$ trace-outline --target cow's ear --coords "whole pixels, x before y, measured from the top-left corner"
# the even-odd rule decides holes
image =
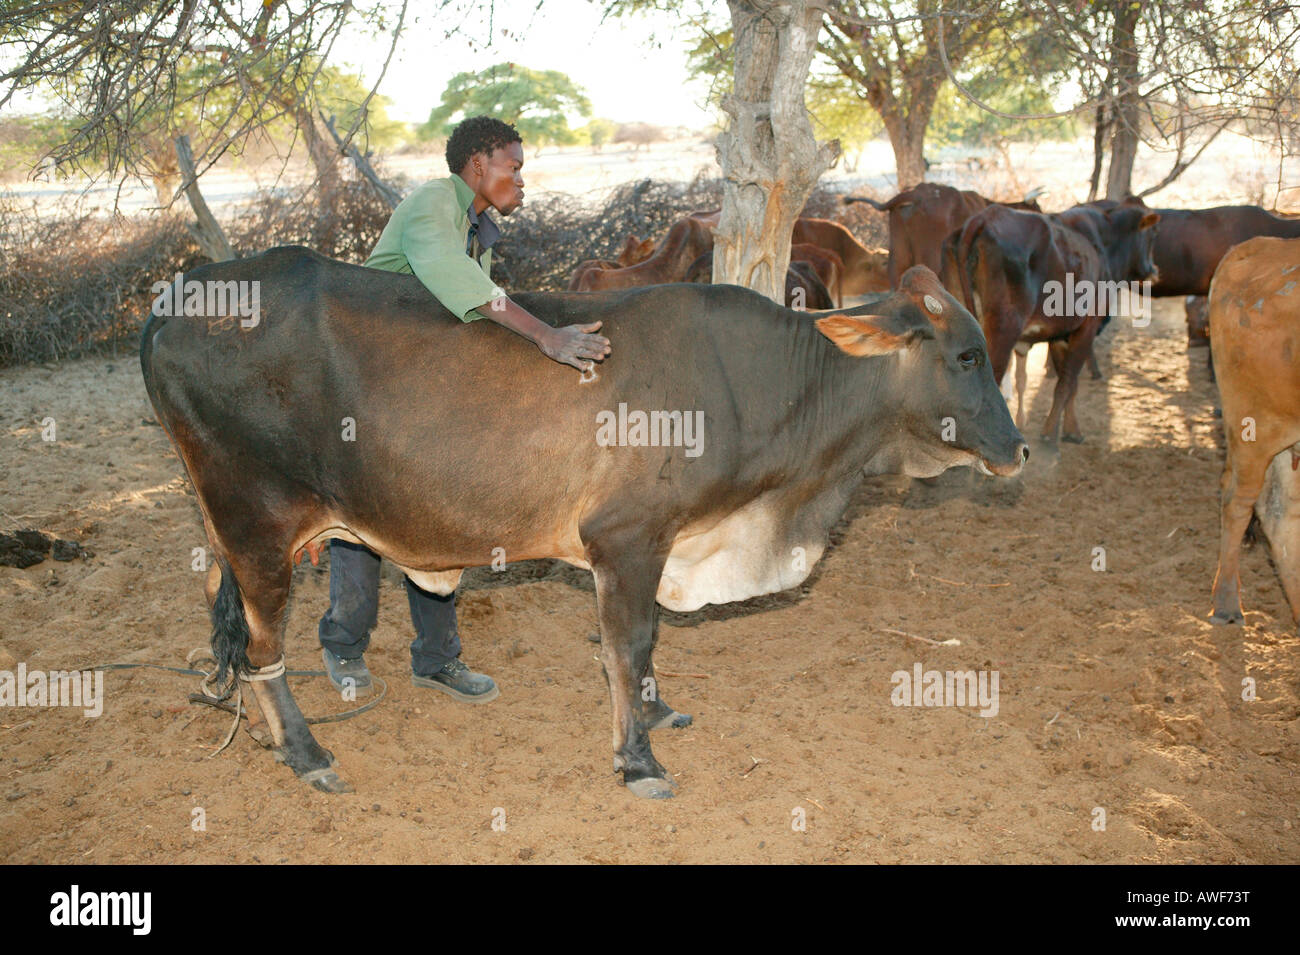
[[[934,328],[924,316],[911,309],[902,309],[886,315],[833,315],[816,319],[818,330],[843,351],[856,357],[865,357],[888,354],[902,349],[916,341],[935,338]]]
[[[1151,212],[1143,215],[1138,224],[1138,230],[1144,230],[1154,227],[1159,221],[1160,217],[1158,213]]]

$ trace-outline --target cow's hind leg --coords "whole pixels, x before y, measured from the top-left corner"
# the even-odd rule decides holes
[[[1240,580],[1239,576],[1240,544],[1263,486],[1271,458],[1267,452],[1255,450],[1260,447],[1277,447],[1273,444],[1260,445],[1258,440],[1248,445],[1229,433],[1227,460],[1221,484],[1221,522],[1218,564],[1213,587],[1211,621],[1216,624],[1238,624],[1244,621],[1240,600]]]
[[[651,660],[655,640],[656,594],[664,562],[663,556],[652,556],[637,542],[627,549],[607,543],[588,545],[588,553],[595,578],[599,616],[602,633],[601,658],[610,691],[615,772],[622,772],[624,784],[636,795],[647,798],[671,798],[675,784],[653,755],[649,738],[649,720],[658,711],[642,703],[657,695]]]
[[[288,687],[283,664],[284,614],[292,573],[289,555],[269,552],[261,558],[234,555],[219,557],[221,580],[212,610],[213,629],[212,648],[222,672],[233,668],[256,703],[269,730],[277,759],[289,766],[297,776],[322,791],[333,793],[352,791],[333,768],[333,756],[316,742]]]

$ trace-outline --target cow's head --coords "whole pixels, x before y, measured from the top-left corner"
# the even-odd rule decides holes
[[[1153,254],[1160,215],[1142,204],[1140,199],[1128,200],[1102,212],[1106,225],[1101,229],[1105,255],[1112,279],[1119,281],[1155,281],[1158,276]]]
[[[897,291],[865,306],[816,319],[817,328],[845,354],[864,359],[889,355],[897,366],[873,401],[895,409],[899,431],[898,442],[891,452],[889,468],[917,477],[932,477],[953,466],[973,465],[983,473],[1009,477],[1018,473],[1028,457],[1028,447],[1013,422],[991,371],[983,332],[971,314],[945,290],[935,274],[924,266],[914,266],[903,275]]]

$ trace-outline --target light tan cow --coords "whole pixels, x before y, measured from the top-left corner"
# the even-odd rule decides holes
[[[1300,239],[1255,238],[1233,247],[1223,258],[1214,275],[1210,293],[1210,340],[1218,381],[1228,455],[1222,480],[1221,529],[1218,568],[1214,584],[1212,621],[1223,625],[1243,621],[1240,599],[1239,562],[1241,541],[1253,512],[1259,517],[1295,621],[1300,621],[1300,472],[1295,469],[1300,460]]]

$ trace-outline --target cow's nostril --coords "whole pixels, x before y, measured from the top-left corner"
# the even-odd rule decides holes
[[[1029,448],[1027,444],[1021,444],[1020,449],[1020,457],[1021,463],[1027,462],[1029,455]]]

